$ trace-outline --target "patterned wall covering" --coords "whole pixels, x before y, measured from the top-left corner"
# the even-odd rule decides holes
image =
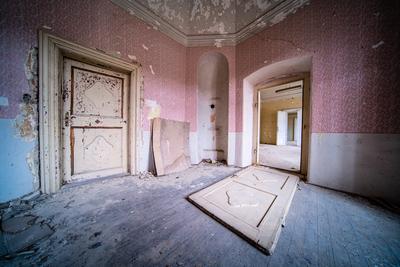
[[[91,0],[85,1],[71,0],[56,0],[52,1],[34,0],[27,1],[3,1],[0,10],[0,65],[0,95],[8,97],[9,106],[0,106],[0,118],[14,119],[19,111],[18,103],[22,102],[23,93],[29,93],[29,88],[24,71],[24,63],[30,46],[38,46],[38,30],[44,28],[58,36],[91,48],[97,48],[128,61],[135,59],[142,64],[145,78],[145,87],[144,98],[156,101],[161,107],[161,115],[165,118],[180,120],[184,120],[185,96],[185,48],[156,30],[150,27],[107,0]],[[144,129],[148,129],[148,121],[145,113],[143,123]]]
[[[400,1],[351,1],[315,0],[308,6],[298,10],[296,14],[288,17],[280,23],[269,28],[240,44],[236,48],[236,83],[237,87],[236,108],[236,131],[240,132],[242,128],[242,93],[243,79],[263,66],[294,57],[312,55],[312,84],[311,90],[312,112],[312,132],[331,133],[400,133],[400,110],[399,106],[400,92],[400,31],[394,29],[400,29]]]

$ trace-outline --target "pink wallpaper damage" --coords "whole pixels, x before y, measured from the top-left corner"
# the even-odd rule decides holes
[[[394,29],[400,29],[400,1],[346,1],[318,0],[312,1],[310,5],[300,9],[293,15],[288,16],[285,20],[269,28],[240,44],[236,48],[236,81],[237,87],[236,116],[236,131],[242,131],[242,93],[243,79],[247,76],[265,65],[291,58],[308,55],[312,56],[311,92],[312,112],[311,124],[312,132],[327,133],[400,133],[400,110],[398,106],[400,95],[400,81],[399,77],[400,69],[400,49],[399,44],[400,32]]]
[[[235,47],[217,48],[213,47],[185,48],[106,0],[98,1],[10,1],[3,3],[1,28],[0,55],[1,64],[8,68],[2,68],[0,86],[2,94],[8,97],[9,105],[0,107],[0,118],[15,118],[19,112],[18,106],[24,93],[30,93],[24,73],[24,62],[29,49],[37,45],[37,29],[47,29],[55,34],[88,47],[96,48],[127,60],[136,60],[142,64],[145,84],[144,98],[152,101],[145,102],[143,118],[144,130],[148,129],[148,112],[160,113],[163,118],[191,121],[191,131],[196,131],[196,103],[197,61],[203,53],[214,50],[222,53],[228,58],[230,71],[229,130],[238,132],[242,131],[242,90],[243,78],[265,65],[293,57],[308,55],[313,56],[312,79],[312,132],[400,133],[399,113],[396,102],[400,92],[397,76],[400,71],[398,62],[400,50],[398,42],[400,33],[389,29],[399,29],[400,21],[395,19],[399,12],[398,3],[393,0],[391,5],[377,1],[314,1],[280,23],[269,28]]]
[[[38,47],[38,29],[45,29],[58,36],[91,48],[98,49],[128,61],[139,61],[143,67],[144,81],[144,97],[159,106],[161,116],[169,119],[184,120],[185,96],[185,77],[186,61],[185,48],[154,29],[148,26],[125,11],[106,0],[72,1],[48,1],[32,0],[30,1],[4,1],[0,10],[1,21],[0,26],[1,37],[0,42],[0,64],[7,67],[0,68],[0,87],[1,95],[7,97],[9,105],[0,107],[0,118],[8,119],[15,118],[19,112],[18,104],[22,102],[23,93],[30,93],[24,70],[24,64],[30,47]],[[144,107],[143,126],[144,130],[148,129],[148,113],[153,107]]]

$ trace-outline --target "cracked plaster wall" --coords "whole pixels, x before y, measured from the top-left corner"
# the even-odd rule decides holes
[[[197,102],[197,63],[202,54],[211,51],[221,52],[227,57],[229,66],[229,133],[242,133],[242,121],[243,79],[262,67],[285,59],[312,55],[311,116],[311,133],[400,133],[400,116],[398,107],[399,91],[399,32],[391,30],[399,28],[400,7],[397,1],[327,1],[315,0],[278,24],[266,29],[235,47],[215,47],[185,48],[109,2],[92,0],[87,2],[75,1],[7,1],[0,11],[1,23],[0,56],[1,64],[8,67],[0,69],[0,96],[7,98],[8,105],[0,106],[0,128],[2,132],[0,161],[2,170],[0,177],[0,202],[16,197],[33,190],[35,167],[35,142],[27,142],[16,135],[16,118],[21,115],[24,119],[24,94],[32,92],[25,73],[24,67],[28,51],[37,44],[37,29],[46,28],[56,34],[89,47],[97,48],[127,60],[136,60],[142,63],[145,80],[144,98],[151,101],[143,101],[142,127],[148,133],[148,118],[159,115],[165,118],[191,121],[191,132],[196,132]]]
[[[38,101],[37,88],[37,52],[34,48],[38,46],[38,29],[44,29],[58,36],[90,48],[94,48],[127,61],[137,61],[141,63],[144,79],[142,126],[143,131],[140,146],[142,159],[140,168],[145,169],[148,156],[149,119],[155,116],[161,116],[168,119],[185,120],[185,76],[186,52],[184,47],[107,0],[72,1],[62,0],[34,1],[4,1],[0,10],[0,77],[0,130],[1,134],[0,143],[2,150],[0,154],[0,203],[10,200],[35,191],[38,187],[38,136],[37,127],[38,123],[37,108]]]

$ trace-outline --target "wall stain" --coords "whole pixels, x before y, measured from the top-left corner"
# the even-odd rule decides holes
[[[25,159],[28,166],[30,172],[31,172],[33,179],[33,188],[37,188],[39,184],[39,151],[37,143],[34,148],[29,152],[27,154]]]
[[[37,108],[38,98],[38,47],[31,47],[28,52],[24,65],[25,74],[30,90],[30,92],[23,95],[22,101],[19,105],[20,112],[15,119],[16,136],[21,138],[25,141],[30,142],[37,140],[38,132],[38,112]]]
[[[21,103],[19,105],[20,113],[16,116],[14,125],[16,132],[15,136],[26,142],[34,142],[35,144],[33,149],[25,155],[25,159],[29,170],[32,175],[33,188],[38,188],[39,184],[39,159],[38,136],[38,47],[31,47],[28,51],[24,64],[25,75],[30,89],[28,93],[23,94]]]

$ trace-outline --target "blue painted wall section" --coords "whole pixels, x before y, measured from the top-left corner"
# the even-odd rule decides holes
[[[1,131],[0,146],[1,150],[0,157],[0,203],[8,201],[22,196],[32,192],[37,189],[34,181],[35,179],[30,170],[26,159],[27,155],[35,148],[36,141],[27,142],[17,136],[16,137],[15,123],[15,119],[0,119],[0,133]]]

